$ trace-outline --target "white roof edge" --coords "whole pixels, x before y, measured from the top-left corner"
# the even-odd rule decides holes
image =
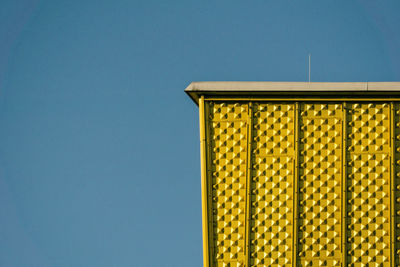
[[[248,82],[220,81],[218,82],[193,82],[184,90],[188,92],[199,92],[203,91],[207,92],[221,92],[225,91],[230,92],[236,91],[241,92],[250,92],[295,91],[400,91],[400,82]]]

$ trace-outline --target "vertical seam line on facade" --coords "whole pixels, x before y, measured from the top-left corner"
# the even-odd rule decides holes
[[[294,130],[295,128],[294,139],[295,142],[294,147],[294,152],[295,156],[294,163],[293,188],[293,213],[292,246],[292,266],[297,266],[297,248],[298,242],[297,238],[298,218],[298,213],[297,209],[298,203],[298,195],[299,165],[299,130],[300,126],[299,119],[299,104],[300,103],[296,102],[294,108]]]
[[[209,218],[208,231],[209,231],[208,238],[208,244],[210,248],[209,254],[210,266],[214,266],[214,260],[216,260],[216,249],[214,237],[214,224],[217,222],[214,222],[213,201],[213,174],[212,153],[213,149],[212,144],[211,131],[212,127],[210,125],[211,115],[210,108],[212,102],[205,101],[205,122],[206,144],[206,155],[207,163],[206,161],[207,171],[206,179],[207,191],[207,201],[208,208],[207,210]]]
[[[395,161],[394,154],[395,150],[394,149],[395,138],[394,133],[395,115],[394,117],[394,107],[393,102],[390,102],[390,118],[389,122],[390,126],[390,178],[389,185],[390,203],[389,207],[390,211],[390,251],[389,256],[390,266],[394,266],[394,233],[395,235],[394,226],[394,209],[395,205],[394,198],[394,173],[395,175],[394,168]]]
[[[346,204],[347,198],[347,160],[346,156],[347,144],[347,109],[346,102],[342,102],[342,107],[342,148],[341,146],[342,152],[342,208],[342,234],[341,232],[342,238],[342,265],[343,267],[347,266],[347,233],[347,202]]]
[[[207,152],[206,133],[206,114],[205,110],[204,95],[199,100],[199,109],[200,117],[199,115],[200,127],[200,139],[201,145],[200,149],[201,151],[201,179],[202,193],[201,191],[202,197],[202,215],[203,221],[202,219],[203,237],[203,255],[204,267],[209,267],[210,262],[209,249],[210,249],[209,242],[209,226],[208,224],[211,218],[209,218],[208,206],[208,199],[209,199],[208,195],[208,191],[207,173],[208,175],[207,164],[208,158],[206,152]]]
[[[248,102],[247,136],[247,159],[246,188],[246,218],[245,223],[246,227],[245,238],[245,266],[251,266],[251,257],[250,253],[251,249],[251,238],[250,234],[251,222],[251,190],[252,168],[252,133],[253,117],[252,102]]]

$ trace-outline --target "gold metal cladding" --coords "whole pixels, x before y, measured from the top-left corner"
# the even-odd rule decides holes
[[[389,141],[390,145],[390,176],[389,185],[390,207],[389,205],[390,215],[390,255],[389,253],[390,266],[394,266],[394,261],[395,261],[393,253],[394,251],[394,241],[393,239],[395,235],[394,228],[394,194],[393,189],[395,188],[394,185],[394,175],[393,177],[394,169],[394,115],[394,106],[393,102],[390,102],[390,114],[389,118],[390,124],[390,137]]]
[[[355,103],[349,105],[349,134],[350,140],[348,149],[349,153],[349,194],[348,214],[350,218],[349,229],[349,244],[348,248],[349,264],[353,266],[390,266],[390,151],[390,105],[386,103]]]
[[[204,97],[199,98],[199,106],[200,138],[200,149],[201,171],[201,185],[202,207],[202,214],[203,224],[202,222],[203,230],[203,265],[206,267],[210,266],[210,260],[209,253],[210,255],[209,236],[209,227],[210,223],[209,212],[208,194],[209,194],[207,178],[207,163],[209,160],[209,156],[207,153],[208,149],[206,135],[207,137],[206,117],[209,116],[205,106]]]
[[[380,101],[359,102],[335,101],[251,101],[219,100],[207,101],[204,97],[199,99],[200,113],[200,123],[203,220],[204,266],[210,267],[219,266],[231,267],[272,266],[400,266],[400,102]]]
[[[295,145],[295,104],[269,103],[254,103],[254,123],[253,154],[252,193],[251,250],[251,266],[292,266],[293,242],[293,190]]]
[[[341,246],[341,188],[342,148],[342,107],[340,103],[313,104],[303,103],[301,107],[301,124],[300,163],[301,169],[299,189],[299,218],[299,244],[298,253],[301,266],[340,266],[342,261]]]
[[[295,102],[295,140],[295,156],[294,163],[293,192],[294,199],[293,204],[293,237],[292,244],[293,242],[292,261],[292,266],[294,267],[298,265],[297,255],[298,249],[298,202],[298,196],[299,188],[298,190],[299,180],[299,143],[300,139],[299,135],[300,131],[299,130],[300,126],[299,119],[299,114],[300,110],[298,102]]]
[[[342,205],[341,215],[342,215],[341,227],[342,249],[341,247],[342,259],[342,266],[347,266],[347,257],[348,259],[347,250],[347,181],[348,177],[347,170],[347,135],[348,137],[347,130],[347,120],[348,112],[347,103],[343,102],[342,105],[342,163],[342,168],[341,172],[342,176],[342,182],[341,187],[342,193],[341,197]]]
[[[251,192],[252,188],[251,187],[252,165],[252,159],[251,155],[252,151],[251,145],[252,147],[253,129],[253,103],[249,103],[248,113],[247,142],[247,160],[246,183],[246,203],[247,201],[246,210],[246,229],[245,242],[246,240],[245,257],[246,255],[245,262],[246,266],[251,266],[250,254],[251,238],[250,234],[251,222],[251,214],[250,214],[252,202],[251,199]]]
[[[207,210],[208,208],[208,202],[207,198],[208,193],[207,186],[207,168],[206,163],[208,158],[206,154],[207,149],[206,138],[206,129],[205,118],[207,115],[205,111],[204,97],[201,97],[199,101],[199,111],[200,133],[200,142],[201,164],[201,180],[202,202],[202,217],[203,223],[202,221],[203,231],[203,263],[205,267],[209,267],[209,239],[208,237],[209,233],[208,224],[209,219]]]
[[[391,235],[391,248],[392,266],[400,266],[400,104],[397,102],[392,102],[391,105]]]
[[[212,206],[213,212],[212,219],[214,224],[213,235],[213,244],[216,249],[212,258],[213,266],[231,266],[233,267],[246,266],[245,243],[246,221],[246,174],[247,166],[248,104],[244,103],[240,104],[236,103],[222,103],[214,102],[210,107],[210,122],[211,126],[210,137],[212,141],[211,157],[212,161]]]

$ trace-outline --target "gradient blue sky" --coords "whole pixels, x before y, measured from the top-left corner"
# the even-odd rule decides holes
[[[182,91],[192,81],[236,80],[245,81],[305,81],[307,77],[307,55],[312,52],[312,81],[400,81],[400,1],[352,0],[295,1],[277,0],[187,0],[181,1],[75,0],[0,0],[0,266],[11,267],[166,266],[202,266],[201,219],[198,117],[198,109]]]

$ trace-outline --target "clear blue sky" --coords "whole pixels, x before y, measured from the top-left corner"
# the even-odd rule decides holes
[[[245,81],[305,81],[307,77],[307,55],[312,52],[312,81],[400,81],[400,2],[368,0],[353,1],[219,0],[146,1],[118,0],[70,0],[0,0],[0,267],[80,267],[169,266],[173,267],[202,266],[199,139],[198,130],[198,109],[182,91],[192,81],[236,80]]]

